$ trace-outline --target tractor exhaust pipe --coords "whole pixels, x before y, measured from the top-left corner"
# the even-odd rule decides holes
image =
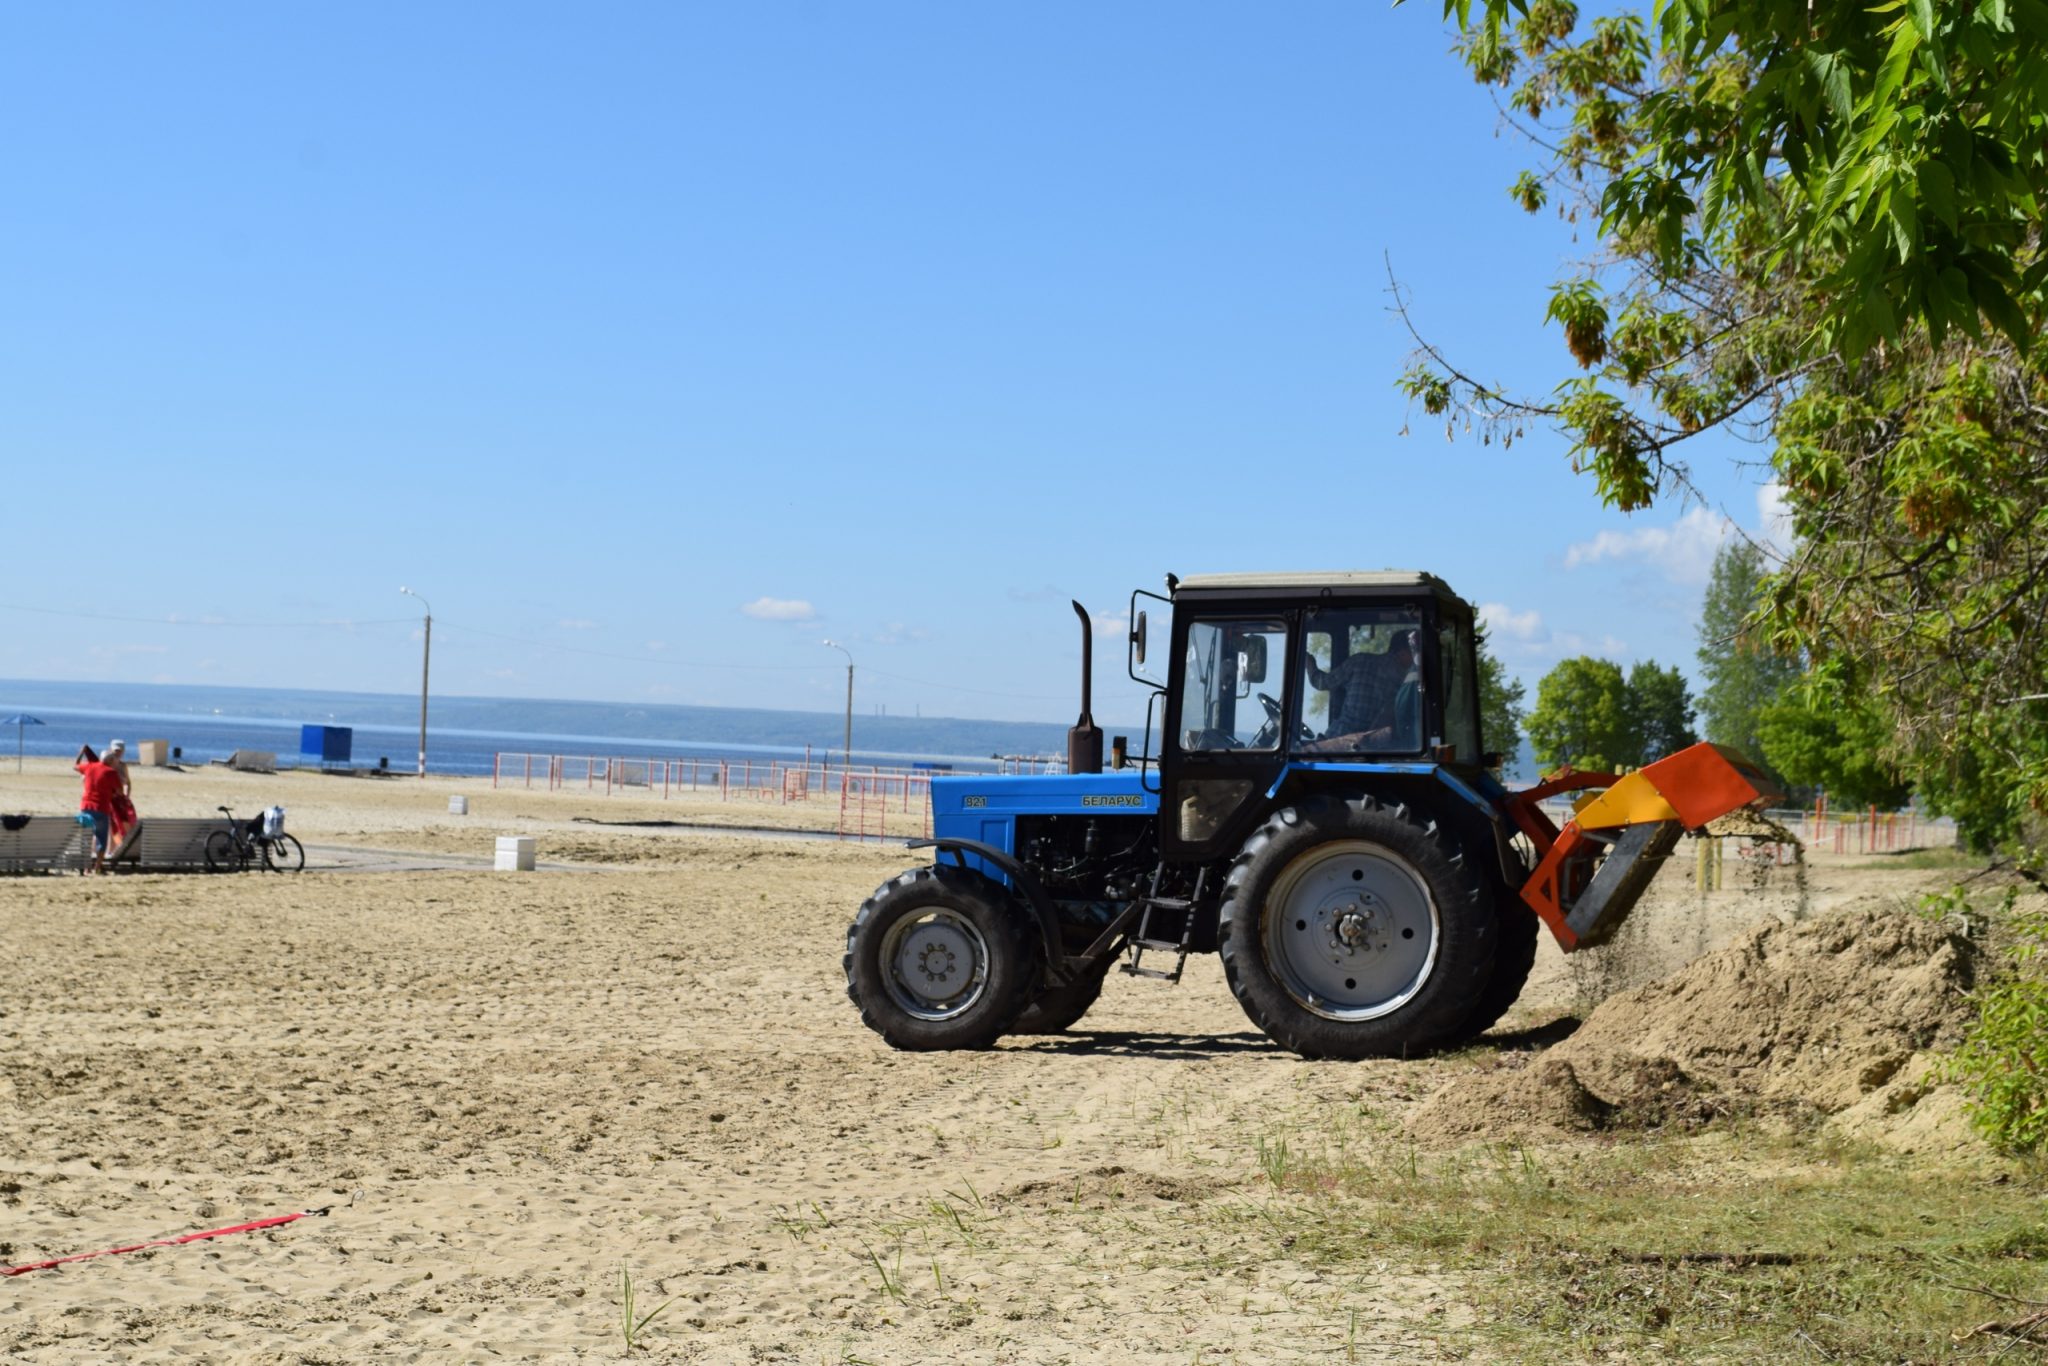
[[[1082,672],[1080,717],[1068,733],[1067,769],[1070,774],[1096,774],[1102,771],[1103,732],[1093,722],[1091,711],[1092,685],[1092,624],[1088,613],[1077,600],[1070,603],[1080,621],[1082,633]]]

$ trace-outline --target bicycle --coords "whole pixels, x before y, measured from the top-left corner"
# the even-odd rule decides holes
[[[303,870],[305,859],[303,845],[288,832],[269,837],[262,833],[262,817],[237,820],[228,806],[216,807],[228,820],[226,828],[210,832],[204,846],[204,858],[209,872],[242,871],[254,863],[272,872],[298,872]]]

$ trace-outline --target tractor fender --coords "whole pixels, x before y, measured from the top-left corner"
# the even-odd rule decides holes
[[[1048,987],[1064,987],[1072,981],[1073,975],[1067,971],[1063,944],[1056,909],[1035,876],[1011,854],[985,842],[954,837],[916,839],[906,842],[909,849],[933,849],[941,853],[951,853],[962,868],[967,867],[964,855],[972,855],[999,870],[1009,878],[1013,889],[1020,894],[1036,920],[1046,959]]]
[[[1267,793],[1268,801],[1277,800],[1293,778],[1327,774],[1364,775],[1432,783],[1448,791],[1458,802],[1487,821],[1501,880],[1509,888],[1519,888],[1526,879],[1529,871],[1512,846],[1514,831],[1503,817],[1498,797],[1505,792],[1489,776],[1475,786],[1436,763],[1414,762],[1294,761],[1287,764]]]

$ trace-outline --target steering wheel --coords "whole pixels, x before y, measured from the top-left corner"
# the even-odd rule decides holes
[[[1266,711],[1266,719],[1249,744],[1248,748],[1261,749],[1271,747],[1281,732],[1284,723],[1282,704],[1269,695],[1261,692],[1255,695]],[[1314,739],[1313,732],[1304,724],[1298,727],[1297,742]]]

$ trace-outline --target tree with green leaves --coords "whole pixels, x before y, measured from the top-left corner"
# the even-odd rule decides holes
[[[2048,197],[2048,0],[1810,0],[1661,0],[1652,23],[1629,11],[1582,20],[1571,0],[1449,0],[1465,62],[1529,139],[1535,162],[1509,189],[1520,205],[1599,225],[1600,256],[1556,286],[1549,307],[1576,373],[1550,394],[1524,398],[1485,383],[1422,340],[1402,387],[1425,412],[1509,441],[1537,422],[1561,429],[1604,502],[1628,511],[1692,491],[1685,442],[1717,430],[1768,443],[1798,533],[1794,550],[1766,578],[1759,629],[1770,649],[1850,679],[1882,720],[1883,758],[1987,839],[2011,839],[2030,812],[2048,812],[2048,705],[2032,699],[2048,691],[2048,386],[2039,339],[2048,328],[2048,266],[2039,231]]]
[[[1630,711],[1625,680],[1620,666],[1610,661],[1583,656],[1562,660],[1539,681],[1536,705],[1528,716],[1528,731],[1535,758],[1545,772],[1567,767],[1596,772],[1613,770],[1633,747],[1629,731]]]
[[[1889,752],[1889,726],[1884,716],[1863,697],[1822,677],[1786,690],[1786,694],[1763,709],[1757,718],[1762,760],[1794,786],[1808,793],[1824,789],[1833,807],[1850,810],[1872,806],[1894,811],[1911,797],[1911,787],[1884,756]]]
[[[1698,742],[1692,724],[1695,710],[1687,683],[1676,667],[1660,668],[1653,660],[1634,663],[1628,674],[1626,694],[1629,741],[1631,748],[1620,760],[1631,767],[1647,764]]]
[[[1800,675],[1800,661],[1773,648],[1755,618],[1763,604],[1762,587],[1767,572],[1763,548],[1739,535],[1723,543],[1713,562],[1703,604],[1697,656],[1704,685],[1697,703],[1704,738],[1731,747],[1783,776],[1765,756],[1760,733],[1760,717]]]
[[[1566,766],[1594,772],[1639,767],[1696,742],[1691,726],[1693,708],[1687,685],[1675,667],[1664,668],[1651,661],[1636,662],[1625,676],[1618,663],[1580,655],[1562,661],[1539,681],[1536,706],[1528,715],[1528,732],[1538,765],[1547,772]]]

